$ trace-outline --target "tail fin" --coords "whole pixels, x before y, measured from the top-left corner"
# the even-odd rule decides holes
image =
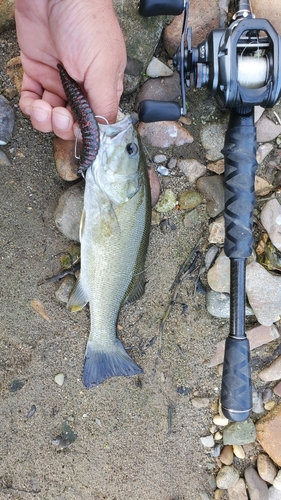
[[[116,376],[129,376],[142,373],[142,369],[133,361],[124,348],[120,340],[116,338],[115,342],[108,350],[99,348],[97,349],[93,341],[89,341],[86,348],[84,364],[83,379],[83,383],[87,389],[98,385],[108,378]]]

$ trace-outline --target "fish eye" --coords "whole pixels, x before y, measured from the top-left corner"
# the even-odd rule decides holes
[[[132,157],[133,156],[135,156],[138,152],[138,148],[137,144],[133,143],[128,143],[126,146],[126,148],[128,155]]]

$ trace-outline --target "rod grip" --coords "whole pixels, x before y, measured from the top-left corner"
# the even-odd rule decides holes
[[[247,338],[240,339],[228,337],[226,340],[222,381],[221,400],[222,410],[225,417],[233,421],[244,421],[250,416],[252,405],[252,392],[251,377],[250,354],[250,349],[249,342]]]
[[[181,114],[181,108],[179,104],[173,101],[164,101],[146,100],[142,100],[139,105],[139,120],[145,122],[170,121],[176,121],[180,118]]]
[[[181,14],[184,8],[184,0],[140,0],[139,7],[139,12],[141,16],[145,17],[163,15],[171,15],[175,16]]]

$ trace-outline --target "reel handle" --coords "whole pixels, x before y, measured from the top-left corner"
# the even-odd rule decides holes
[[[146,100],[142,100],[139,105],[139,117],[140,121],[145,122],[168,121],[176,121],[180,118],[181,114],[181,108],[179,104],[173,101],[164,101]]]
[[[175,16],[180,14],[183,12],[185,1],[183,0],[140,0],[139,7],[139,11],[140,15],[144,17],[164,15],[171,15]]]

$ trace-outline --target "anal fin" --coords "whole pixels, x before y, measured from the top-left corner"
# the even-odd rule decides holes
[[[75,312],[80,310],[88,303],[88,299],[84,291],[80,280],[78,279],[70,295],[67,305],[67,309],[71,311],[71,312]]]

